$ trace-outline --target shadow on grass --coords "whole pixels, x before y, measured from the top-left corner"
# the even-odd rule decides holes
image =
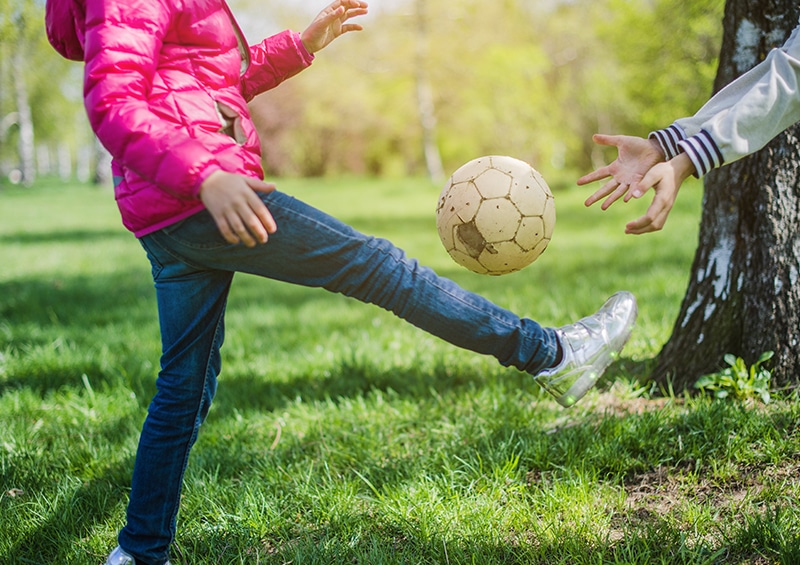
[[[142,368],[144,360],[152,367],[157,365],[158,328],[154,296],[149,279],[136,270],[99,277],[72,277],[53,282],[34,279],[0,284],[0,317],[11,326],[33,325],[36,331],[9,330],[0,336],[0,344],[21,351],[33,348],[30,361],[18,362],[0,381],[0,390],[12,388],[29,388],[41,394],[64,387],[83,388],[82,375],[86,374],[93,386],[130,386],[145,406],[154,390],[155,368]],[[261,376],[254,378],[223,373],[213,413],[223,416],[234,410],[256,409],[269,411],[277,409],[299,398],[309,402],[358,396],[373,390],[392,390],[401,396],[428,397],[431,390],[441,391],[485,384],[487,377],[462,368],[449,366],[443,361],[423,371],[412,368],[389,369],[357,356],[339,361],[320,375],[304,375],[286,380],[269,380]],[[272,284],[265,288],[261,298],[292,308],[308,304],[310,293],[323,291]],[[119,332],[118,325],[134,326],[130,338],[110,335],[114,373],[109,373],[108,361],[92,355],[106,331]],[[644,374],[645,363],[620,362],[610,370],[612,374]],[[510,373],[508,378],[515,378],[533,394],[538,394],[538,389],[526,375]]]
[[[8,324],[34,324],[42,327],[58,326],[65,332],[79,333],[82,329],[136,320],[144,316],[152,317],[156,315],[153,286],[147,268],[119,271],[112,274],[53,277],[32,277],[0,283],[0,319]]]
[[[489,532],[473,537],[454,537],[446,531],[426,532],[420,524],[412,522],[403,523],[375,520],[374,516],[347,516],[317,529],[299,532],[292,538],[274,542],[261,540],[245,526],[228,528],[178,541],[178,554],[208,556],[210,561],[219,564],[239,564],[244,553],[253,563],[301,563],[305,565],[325,565],[345,563],[367,563],[375,565],[467,563],[516,565],[543,565],[581,563],[671,563],[687,565],[717,563],[720,556],[728,554],[727,548],[717,549],[705,543],[688,547],[683,533],[669,524],[667,519],[654,515],[648,521],[632,525],[615,540],[603,540],[591,531],[578,532],[562,527],[535,523],[529,531],[512,532],[507,539],[498,539]]]
[[[29,362],[18,362],[0,378],[0,390],[11,388],[29,388],[41,394],[64,387],[84,387],[81,377],[85,374],[93,385],[130,386],[144,407],[153,391],[160,342],[153,284],[146,268],[137,267],[111,274],[68,276],[52,279],[33,277],[0,283],[0,347],[16,351],[21,358],[31,351]],[[424,371],[406,368],[390,369],[359,357],[339,361],[322,374],[272,381],[260,376],[252,378],[223,373],[214,412],[222,416],[241,409],[275,410],[298,398],[310,401],[354,397],[372,390],[392,390],[402,396],[428,397],[431,390],[443,391],[485,384],[487,377],[439,362]],[[313,300],[323,309],[327,300],[341,300],[341,296],[330,294],[323,290],[260,280],[250,276],[250,281],[235,281],[228,312],[250,309],[254,303],[267,310],[271,302],[289,310],[306,306]],[[618,363],[611,373],[640,376],[646,375],[646,364]],[[107,357],[113,357],[113,371],[109,373],[108,360],[96,358],[93,353],[104,346],[109,350]],[[539,390],[527,376],[519,374],[518,379],[534,394]],[[294,328],[287,323],[285,328],[277,328],[276,333],[289,335]],[[95,237],[97,232],[73,232],[73,237]],[[490,284],[486,277],[479,277],[480,284]]]
[[[132,269],[111,274],[61,277],[54,279],[33,277],[0,283],[0,351],[5,351],[0,372],[0,392],[6,389],[28,388],[42,394],[65,387],[83,388],[82,375],[86,375],[93,386],[128,384],[137,394],[149,387],[136,385],[136,381],[154,381],[155,373],[143,374],[143,370],[157,363],[158,358],[144,359],[153,356],[153,345],[159,343],[157,317],[151,281],[146,270]]]
[[[386,369],[355,359],[341,362],[322,375],[304,375],[281,382],[251,379],[247,377],[222,377],[213,410],[215,417],[225,417],[236,411],[247,410],[274,411],[299,399],[305,402],[312,402],[359,397],[372,391],[391,391],[399,397],[429,398],[432,391],[440,392],[483,385],[487,377],[468,371],[454,371],[443,364],[438,364],[431,370],[422,371],[411,368]]]
[[[94,470],[92,478],[83,481],[77,488],[52,492],[53,485],[42,485],[37,488],[29,488],[24,481],[12,483],[23,486],[24,493],[16,498],[5,497],[0,502],[0,511],[6,520],[16,519],[20,524],[34,524],[28,531],[12,542],[6,539],[6,554],[0,553],[0,562],[9,564],[36,563],[72,563],[91,564],[98,563],[105,557],[98,555],[85,555],[76,559],[69,559],[77,547],[85,546],[84,540],[95,528],[104,529],[108,523],[122,523],[121,507],[126,504],[133,459],[132,455],[123,459],[110,462],[99,470]],[[25,511],[26,506],[40,510],[37,516],[31,516]],[[32,503],[28,501],[33,496],[41,502]],[[64,481],[54,481],[64,489]],[[4,528],[6,532],[14,531],[11,526]],[[8,477],[2,476],[4,484],[8,484]],[[42,503],[43,499],[51,502]]]
[[[40,244],[85,243],[94,243],[100,240],[130,240],[132,236],[129,232],[119,229],[100,229],[96,230],[82,229],[58,229],[50,231],[23,231],[12,233],[0,234],[0,245],[23,244],[21,245]]]

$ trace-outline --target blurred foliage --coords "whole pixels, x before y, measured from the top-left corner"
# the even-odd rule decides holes
[[[650,10],[640,10],[641,3],[628,0],[609,0],[607,17],[598,19],[598,31],[609,43],[620,71],[620,76],[633,120],[628,122],[629,129],[641,134],[664,125],[665,119],[694,113],[712,94],[713,81],[716,73],[722,34],[722,18],[724,3],[719,0],[661,0],[654,2]]]
[[[493,3],[491,10],[476,0],[412,0],[384,5],[365,21],[365,32],[344,38],[320,54],[312,69],[254,102],[255,114],[273,119],[293,113],[293,128],[279,137],[264,136],[268,170],[274,174],[325,174],[347,172],[379,174],[404,174],[424,171],[415,94],[415,65],[422,64],[434,90],[438,126],[438,143],[447,171],[481,154],[509,154],[530,161],[546,175],[557,169],[583,171],[604,159],[590,139],[595,131],[643,134],[696,111],[711,94],[722,30],[723,0],[562,0],[505,0]],[[424,7],[426,35],[424,56],[419,59],[418,8]],[[296,15],[279,23],[299,30],[306,22]],[[239,0],[239,10],[248,11],[248,0]]]
[[[374,0],[363,32],[350,34],[319,53],[312,68],[252,102],[253,113],[262,133],[265,166],[270,176],[358,174],[393,176],[422,173],[425,167],[416,95],[416,77],[423,71],[433,89],[437,121],[437,141],[447,172],[478,155],[503,153],[527,160],[547,175],[557,170],[585,171],[605,158],[590,140],[593,132],[644,134],[695,111],[710,96],[721,37],[724,0],[500,0],[488,6],[476,0]],[[41,2],[33,0],[0,0],[0,115],[4,116],[16,109],[8,66],[10,49],[26,49],[37,144],[69,144],[73,153],[91,141],[81,102],[81,65],[64,61],[46,44]],[[266,35],[287,27],[300,30],[326,2],[320,1],[316,9],[295,0],[230,0],[251,42],[259,40],[253,28]],[[11,127],[0,154],[7,161],[13,153],[14,133]]]

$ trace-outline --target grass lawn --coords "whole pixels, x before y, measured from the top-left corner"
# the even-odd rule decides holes
[[[188,465],[173,564],[783,564],[800,564],[800,409],[795,397],[778,397],[768,405],[672,395],[652,387],[647,378],[652,361],[670,334],[684,292],[695,245],[701,202],[700,185],[688,184],[664,232],[642,237],[624,236],[623,223],[642,214],[648,202],[618,205],[607,212],[582,207],[587,190],[555,186],[558,218],[554,239],[542,257],[524,271],[501,277],[477,276],[452,263],[439,243],[433,219],[439,188],[421,180],[283,180],[278,186],[373,234],[387,237],[439,272],[515,311],[549,325],[561,325],[592,312],[616,289],[633,290],[640,303],[639,323],[627,348],[596,391],[567,411],[541,393],[530,377],[432,338],[379,309],[337,295],[238,275],[229,302],[220,389]],[[154,294],[147,261],[136,240],[122,228],[109,190],[43,181],[32,189],[2,188],[0,198],[0,564],[99,564],[114,545],[122,522],[138,435],[154,386],[160,349]]]

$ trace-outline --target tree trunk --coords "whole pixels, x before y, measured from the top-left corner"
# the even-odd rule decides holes
[[[417,35],[415,65],[415,78],[417,94],[418,113],[422,130],[423,151],[429,178],[433,181],[439,183],[443,181],[445,175],[436,137],[436,114],[433,93],[427,73],[425,60],[427,55],[428,43],[428,33],[427,16],[425,12],[425,0],[416,0]]]
[[[94,137],[94,142],[93,147],[94,151],[93,160],[94,173],[92,179],[93,184],[104,186],[112,186],[112,178],[111,163],[112,159],[110,154],[100,142],[98,138]]]
[[[24,55],[24,47],[19,45],[14,50],[12,58],[12,69],[18,118],[19,134],[19,152],[22,174],[22,183],[29,187],[35,180],[35,158],[34,129],[25,76],[27,61]]]
[[[721,370],[726,352],[742,357],[749,366],[766,350],[776,352],[769,366],[773,371],[773,383],[780,386],[800,382],[800,203],[800,126],[794,125],[756,154],[711,172],[706,178],[699,241],[686,294],[671,337],[659,354],[654,379],[663,384],[670,382],[677,392],[689,387],[702,375]],[[781,44],[797,24],[800,7],[792,0],[773,0],[769,3],[753,0],[727,0],[724,22],[724,35],[715,89],[719,89],[762,60],[770,49]]]

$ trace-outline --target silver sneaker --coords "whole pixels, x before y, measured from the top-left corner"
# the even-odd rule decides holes
[[[136,565],[136,561],[133,557],[118,546],[117,546],[107,558],[105,565]],[[169,560],[163,565],[170,565]]]
[[[637,315],[637,305],[634,297],[630,292],[622,291],[612,295],[595,314],[584,318],[573,324],[555,329],[563,350],[563,359],[556,367],[543,371],[534,377],[540,386],[555,397],[558,403],[565,407],[571,406],[586,394],[612,362],[618,358],[620,352],[630,337]]]

